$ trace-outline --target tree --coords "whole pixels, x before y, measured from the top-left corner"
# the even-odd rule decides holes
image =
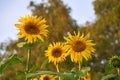
[[[120,4],[119,0],[114,0],[116,1],[111,0],[107,1],[108,0],[97,0],[95,1],[94,2],[94,7],[97,18],[96,21],[93,26],[94,26],[95,29],[94,30],[98,32],[95,33],[96,37],[97,45],[100,45],[98,46],[97,47],[98,53],[101,58],[107,58],[113,55],[120,55],[120,49],[119,51],[120,44],[119,46],[120,40],[120,22],[119,24],[120,20],[120,13],[119,8],[120,10]],[[102,55],[103,53],[104,55],[104,56]]]

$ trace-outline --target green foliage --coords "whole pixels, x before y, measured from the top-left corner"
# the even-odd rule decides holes
[[[103,76],[101,80],[120,80],[120,76],[119,76],[115,74],[109,74],[105,76]]]
[[[21,71],[17,71],[16,74],[17,75],[25,75],[25,72]]]
[[[17,47],[21,48],[22,47],[23,47],[27,50],[31,49],[33,46],[33,45],[34,44],[25,42],[21,42],[17,44]],[[40,41],[37,42],[42,43]]]
[[[116,75],[114,74],[110,74],[108,75],[107,75],[101,78],[103,79],[100,80],[107,80],[112,78],[112,79],[116,77]],[[118,79],[113,79],[116,80]]]
[[[37,66],[35,65],[34,65],[30,68],[29,73],[35,72],[34,71],[36,70]]]
[[[48,74],[57,75],[58,73],[50,71],[39,71],[36,73],[29,73],[27,74],[27,78],[34,77],[44,74]]]
[[[41,66],[40,69],[41,69],[45,68],[48,63],[48,59],[44,60],[44,61]]]
[[[27,50],[31,49],[33,46],[33,44],[31,43],[26,43],[23,47]]]
[[[0,66],[0,73],[1,73],[6,69],[8,65],[18,64],[19,63],[23,63],[23,58],[20,58],[15,54],[13,55],[9,58],[2,64]]]
[[[63,78],[63,80],[78,80],[80,76],[85,76],[86,75],[89,70],[90,72],[90,67],[86,67],[82,68],[81,70],[79,70],[76,68],[72,69],[71,71],[67,71],[62,73],[63,72],[59,72],[47,71],[38,71],[35,73],[29,73],[27,74],[27,78],[29,78],[39,76],[45,74],[49,74],[54,75],[54,76]]]
[[[105,73],[109,73],[110,72],[114,69],[111,65],[107,64],[107,66],[105,68]]]
[[[25,42],[21,42],[17,44],[17,47],[21,48],[22,47],[27,43]]]
[[[40,44],[41,44],[43,43],[44,42],[39,39],[36,41]]]

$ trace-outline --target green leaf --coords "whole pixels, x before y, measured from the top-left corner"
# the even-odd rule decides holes
[[[16,45],[20,48],[23,47],[26,43],[27,42],[21,42]]]
[[[18,63],[22,63],[23,62],[23,58],[20,58],[15,54],[13,55],[4,62],[4,63],[0,65],[0,74],[6,69],[8,65],[17,64]]]
[[[81,71],[86,72],[90,71],[92,69],[89,67],[83,67],[81,70]]]
[[[23,47],[27,50],[32,48],[33,46],[33,44],[31,43],[26,43]]]
[[[101,80],[108,80],[108,79],[116,77],[116,75],[114,74],[108,74],[110,75],[103,76]]]
[[[61,72],[60,76],[64,78],[64,80],[74,80],[74,74],[70,72],[65,72],[62,74]]]
[[[31,73],[36,70],[37,66],[35,65],[33,65],[31,69],[28,71]]]
[[[23,58],[18,57],[16,54],[14,55],[13,56],[13,57],[9,59],[8,60],[9,64],[12,64],[23,63],[24,59],[23,61]]]
[[[37,42],[40,44],[44,43],[43,42],[43,40],[42,42],[39,38]]]
[[[74,68],[70,71],[76,75],[76,77],[79,76],[83,76],[87,73],[84,73],[84,71],[80,70],[80,72],[78,68]]]
[[[48,59],[44,60],[44,61],[41,66],[40,69],[41,69],[45,68],[48,63]]]
[[[115,77],[118,79],[116,80],[120,80],[120,76]]]
[[[89,67],[83,67],[78,73],[78,75],[83,76],[84,76],[92,69]]]
[[[74,77],[78,78],[80,76],[85,76],[88,72],[88,70],[89,72],[91,68],[89,67],[83,67],[80,71],[78,68],[74,68],[70,71],[73,73],[74,73]]]
[[[5,70],[8,65],[8,63],[5,63],[1,65],[0,68],[0,74]]]
[[[16,45],[20,48],[23,47],[27,50],[32,48],[34,46],[32,45],[34,44],[25,42],[21,42]]]
[[[26,76],[28,77],[26,78],[35,77],[39,75],[46,74],[58,75],[60,73],[49,71],[39,71],[36,73],[28,73]]]
[[[17,75],[25,75],[25,72],[21,71],[17,71],[16,74]]]
[[[105,68],[105,73],[108,73],[114,69],[113,67],[108,64]]]

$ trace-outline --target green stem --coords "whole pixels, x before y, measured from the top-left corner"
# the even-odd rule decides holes
[[[120,68],[117,68],[117,75],[120,76]]]
[[[59,72],[58,64],[54,65],[56,66],[57,72]],[[60,80],[60,76],[59,79]]]
[[[79,61],[79,72],[81,69],[81,63]]]
[[[79,72],[81,69],[81,62],[79,62]],[[78,80],[81,80],[81,76],[80,75]]]
[[[30,72],[29,71],[29,69],[30,59],[31,49],[28,49],[27,60],[26,69],[26,73]],[[26,80],[29,80],[27,78],[26,76]]]

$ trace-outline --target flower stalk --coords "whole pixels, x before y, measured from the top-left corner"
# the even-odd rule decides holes
[[[117,75],[120,76],[120,68],[117,68]]]
[[[81,69],[81,62],[79,62],[79,72]],[[78,80],[82,80],[81,79],[80,75]]]
[[[31,53],[31,49],[28,49],[27,60],[26,69],[26,73],[30,72],[29,71],[30,58]],[[26,80],[29,80],[27,78],[26,76]]]
[[[81,69],[81,63],[79,61],[79,72]]]
[[[56,66],[57,72],[59,72],[58,64],[54,65]],[[59,79],[60,80],[60,76]]]

